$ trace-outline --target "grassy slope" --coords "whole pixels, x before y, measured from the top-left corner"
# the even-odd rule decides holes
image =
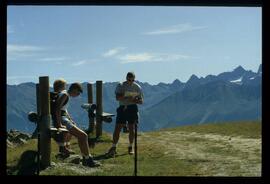
[[[187,126],[165,129],[158,131],[144,133],[140,132],[138,135],[138,175],[143,176],[261,176],[261,123],[254,121],[252,122],[241,122]],[[42,175],[70,175],[129,176],[133,175],[134,157],[127,154],[128,139],[128,135],[122,133],[118,147],[118,157],[103,160],[102,155],[111,147],[111,134],[104,133],[103,138],[104,142],[98,143],[94,149],[91,149],[91,153],[103,164],[100,168],[87,168],[80,165],[68,164],[64,164],[55,158],[57,151],[57,147],[54,141],[52,141],[52,161],[57,165],[41,172]],[[25,145],[7,150],[7,165],[9,169],[13,169],[13,174],[18,174],[16,166],[21,154],[27,150],[36,150],[36,140],[31,140]],[[75,137],[72,140],[72,147],[79,155],[79,151]]]

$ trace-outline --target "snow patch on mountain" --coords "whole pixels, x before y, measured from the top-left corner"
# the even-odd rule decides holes
[[[239,77],[241,78],[234,80],[229,81],[232,83],[233,83],[241,85],[242,84],[242,80],[243,76]]]

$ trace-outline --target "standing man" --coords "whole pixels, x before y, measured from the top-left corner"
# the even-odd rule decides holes
[[[135,123],[138,123],[138,117],[139,117],[137,104],[142,104],[143,102],[143,94],[140,85],[135,82],[134,83],[135,78],[135,74],[132,72],[128,72],[126,77],[126,81],[122,83],[119,83],[115,90],[116,100],[119,101],[119,106],[117,109],[117,114],[115,128],[113,135],[113,142],[112,146],[106,154],[106,155],[110,157],[114,157],[116,153],[116,149],[119,138],[119,137],[121,130],[126,124],[128,121],[129,137],[129,141],[128,152],[130,155],[134,154],[133,147],[133,146]]]

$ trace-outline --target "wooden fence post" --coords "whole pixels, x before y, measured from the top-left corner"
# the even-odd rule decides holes
[[[102,101],[102,81],[96,81],[96,101],[97,105],[96,114],[96,136],[97,138],[101,136],[102,136],[102,114],[103,110]]]
[[[88,102],[89,104],[93,104],[93,85],[91,83],[87,83],[87,88],[88,98]],[[89,122],[88,131],[91,133],[93,133],[95,126],[95,118],[93,117],[89,117]]]
[[[40,102],[39,85],[37,82],[36,87],[36,105],[38,118],[37,123],[37,130],[36,128],[37,134],[37,150],[38,148],[37,162],[38,166],[37,164],[37,175],[39,175],[40,169],[40,117],[39,119],[40,115]]]
[[[39,77],[39,87],[40,107],[40,113],[41,117],[40,126],[40,147],[41,161],[41,165],[44,169],[45,168],[51,165],[51,147],[50,128],[50,123],[51,119],[50,112],[50,103],[49,84],[49,77],[47,76],[41,76],[43,77]]]

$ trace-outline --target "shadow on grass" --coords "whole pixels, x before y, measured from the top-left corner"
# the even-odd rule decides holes
[[[37,151],[29,150],[27,151],[26,151],[21,155],[20,160],[19,160],[17,165],[16,168],[18,170],[17,175],[36,175],[37,171],[37,162],[36,162],[38,154],[37,155]]]
[[[101,155],[96,156],[92,157],[96,160],[102,160],[114,158],[121,156],[129,155],[127,154],[129,153],[120,154],[116,154],[115,157],[111,157],[106,155],[106,153]]]
[[[89,136],[88,140],[88,144],[90,148],[94,148],[97,144],[102,143],[110,143],[113,142],[109,139],[104,138],[100,137],[96,138],[90,138]]]

